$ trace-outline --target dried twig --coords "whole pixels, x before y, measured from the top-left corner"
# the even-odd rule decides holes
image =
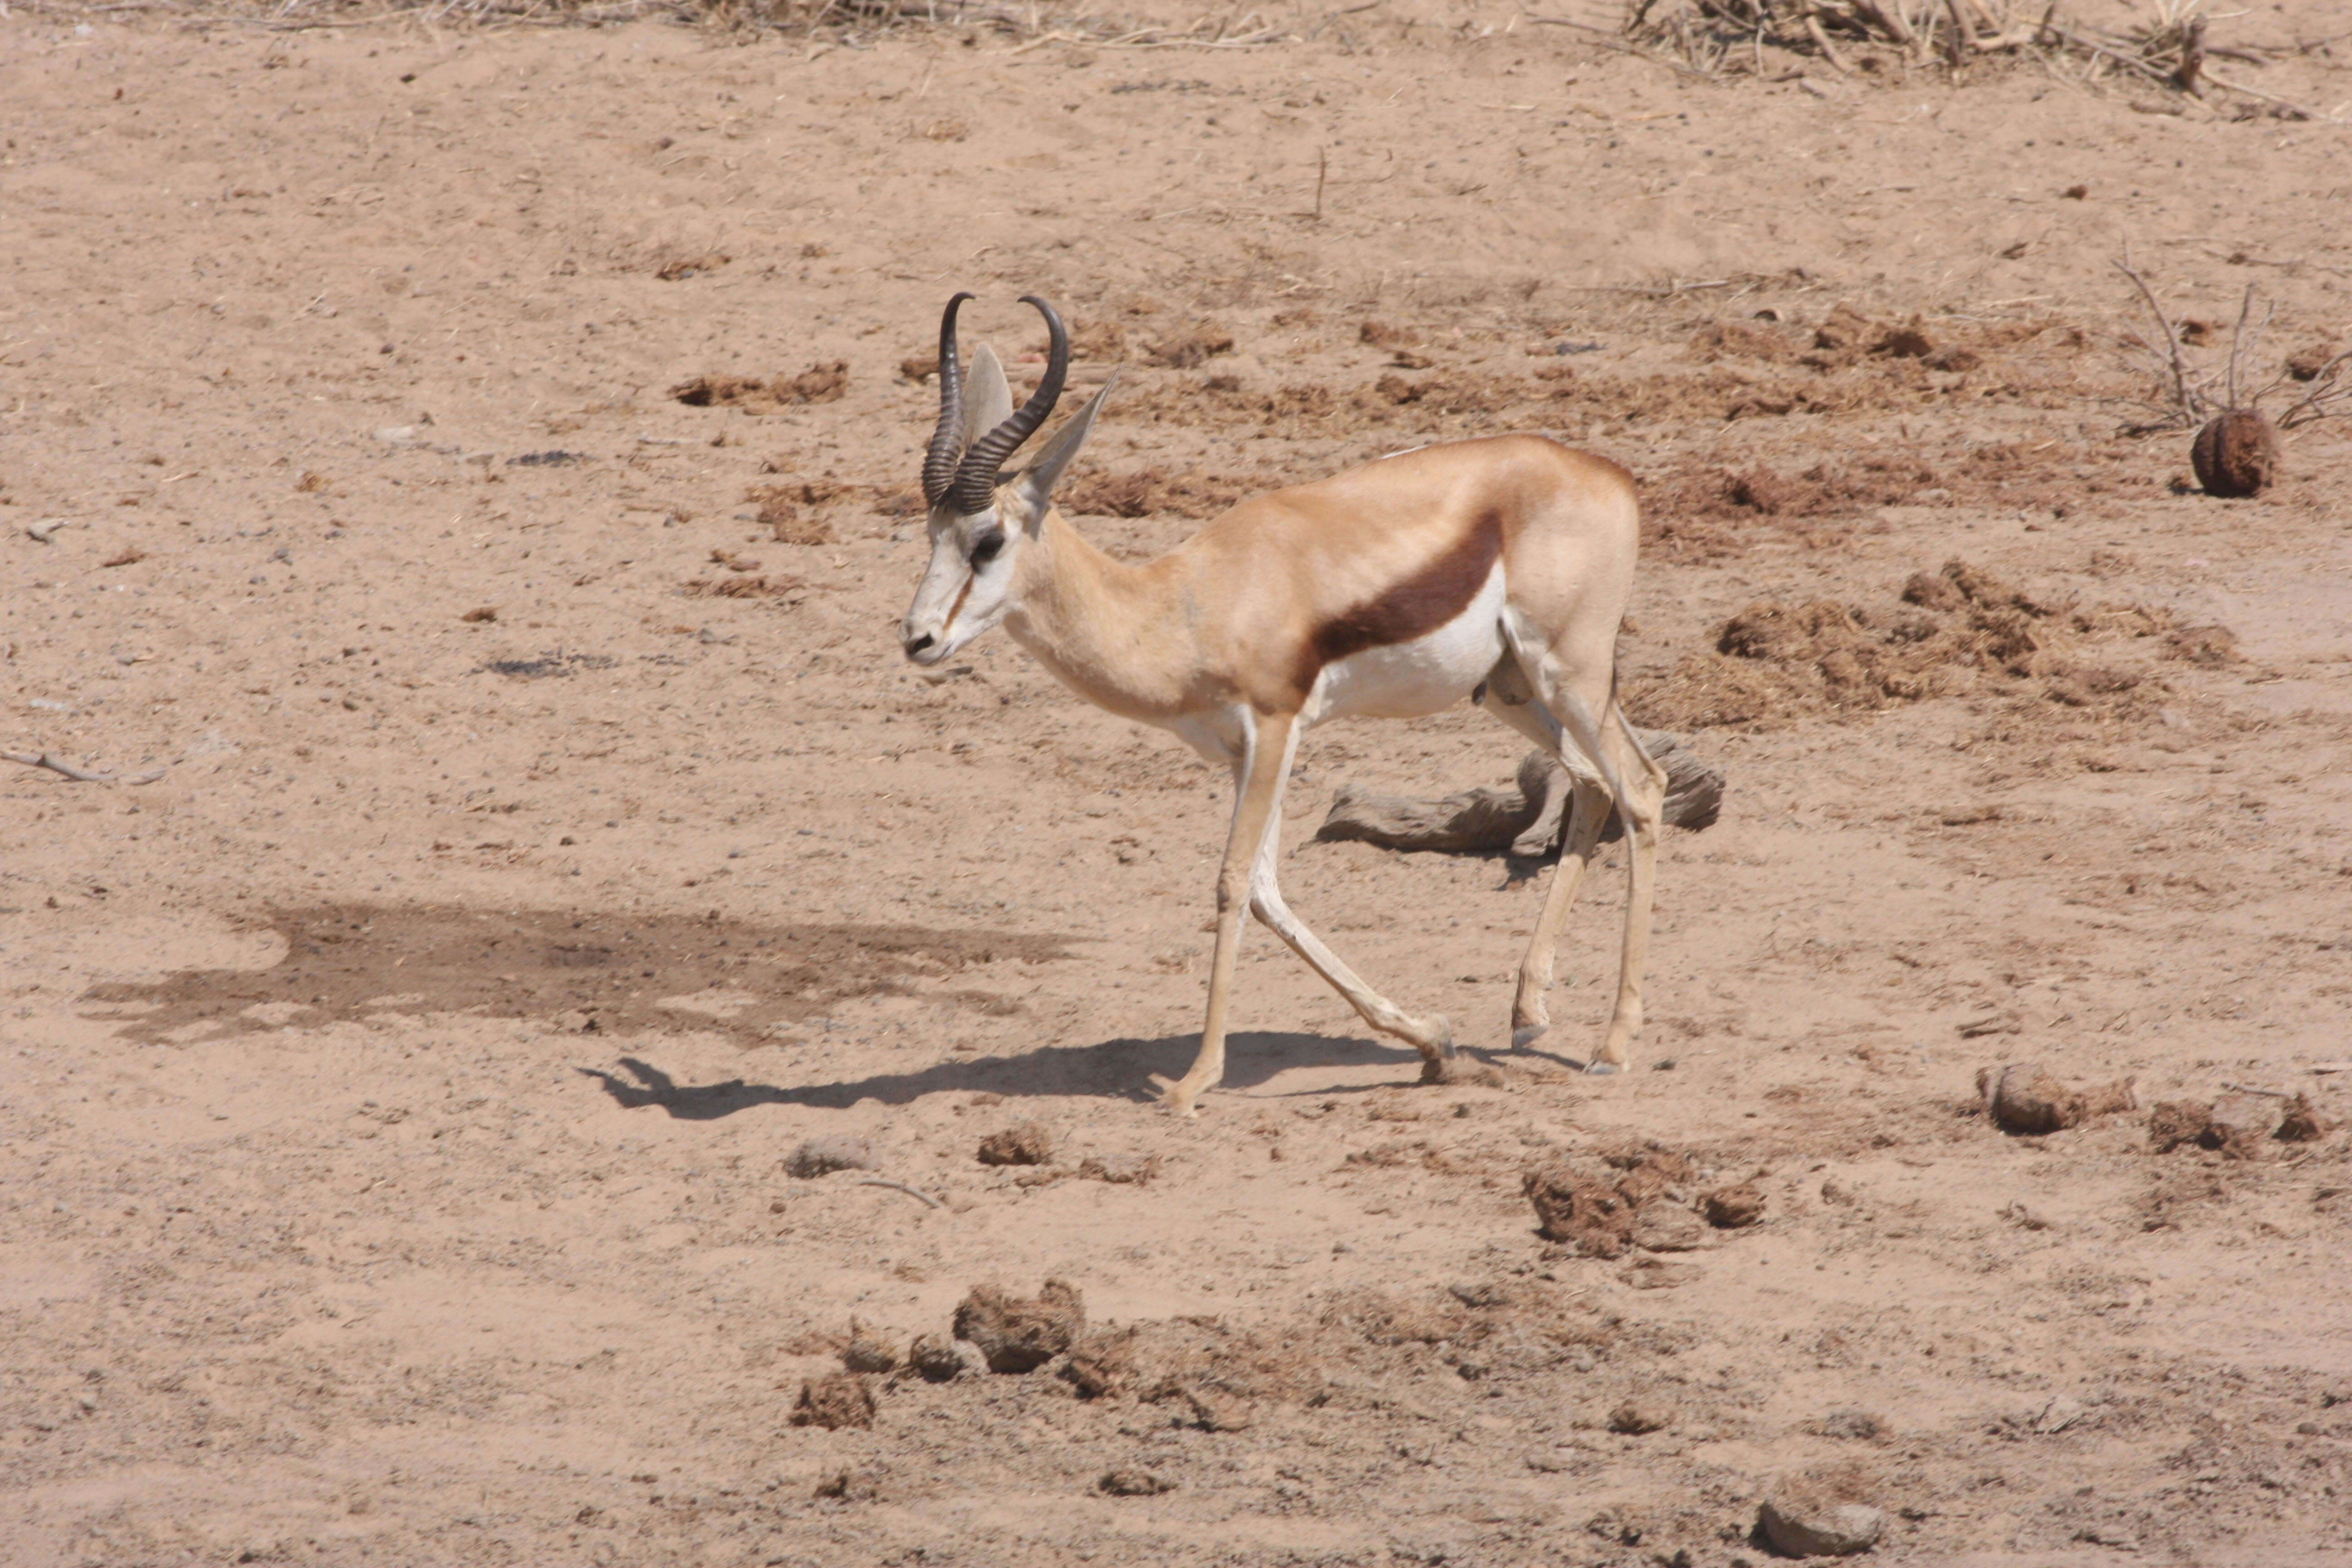
[[[2346,351],[2326,361],[2311,378],[2312,390],[2283,413],[2276,423],[2280,429],[2321,419],[2339,416],[2352,410],[2352,406],[2338,406],[2352,404],[2352,375],[2345,374],[2347,366],[2352,366],[2352,351]]]
[[[2127,247],[2126,255],[2114,264],[2134,283],[2164,335],[2166,349],[2160,353],[2143,338],[2139,341],[2168,369],[2171,384],[2170,410],[2183,425],[2200,423],[2210,401],[2190,380],[2178,331],[2161,306],[2149,284],[2129,262]]]
[[[919,1200],[930,1208],[937,1209],[944,1206],[941,1202],[907,1184],[877,1176],[860,1177],[856,1184],[884,1187],[903,1193]]]
[[[125,778],[80,768],[47,752],[35,753],[0,752],[0,761],[44,769],[57,773],[71,781],[141,785],[159,781],[165,776],[167,769],[154,769],[147,773]]]
[[[78,767],[47,752],[36,753],[0,752],[0,760],[54,772],[76,782],[115,783],[114,775],[92,772]]]

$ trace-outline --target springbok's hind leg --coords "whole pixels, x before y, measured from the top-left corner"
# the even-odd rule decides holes
[[[1521,619],[1507,623],[1507,637],[1543,710],[1560,725],[1559,756],[1580,776],[1597,772],[1602,805],[1587,829],[1596,838],[1612,804],[1625,829],[1629,855],[1629,887],[1616,1005],[1603,1042],[1585,1070],[1595,1074],[1619,1071],[1627,1062],[1626,1045],[1642,1021],[1642,993],[1654,881],[1656,847],[1666,784],[1665,773],[1639,744],[1616,700],[1612,665],[1605,646],[1568,659],[1540,643],[1537,629]],[[1586,803],[1580,792],[1574,805],[1582,828]],[[1563,874],[1570,863],[1563,854]]]
[[[1250,887],[1251,911],[1349,1002],[1370,1027],[1412,1044],[1423,1058],[1423,1083],[1449,1082],[1454,1049],[1449,1019],[1441,1015],[1415,1016],[1404,1012],[1370,986],[1289,909],[1280,890],[1276,873],[1279,856],[1280,809],[1278,802],[1255,859]]]
[[[1614,751],[1615,772],[1624,783],[1619,815],[1625,825],[1629,881],[1617,1001],[1598,1062],[1622,1068],[1627,1061],[1626,1045],[1643,1022],[1643,993],[1655,879],[1656,859],[1667,773],[1642,747],[1619,705],[1611,701],[1607,737]]]

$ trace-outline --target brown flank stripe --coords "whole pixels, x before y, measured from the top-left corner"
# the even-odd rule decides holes
[[[1420,570],[1377,598],[1354,606],[1318,626],[1308,638],[1292,677],[1297,689],[1304,696],[1327,665],[1372,647],[1392,646],[1428,635],[1460,615],[1475,596],[1492,571],[1502,549],[1501,513],[1491,508],[1481,513],[1453,545]]]

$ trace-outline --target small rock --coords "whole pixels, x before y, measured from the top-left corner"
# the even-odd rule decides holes
[[[2137,1109],[2136,1081],[2128,1079],[2081,1092],[2069,1089],[2032,1062],[1980,1068],[1976,1082],[1989,1116],[2006,1131],[2024,1135],[2040,1135],[2080,1125],[2100,1115]]]
[[[1139,1497],[1160,1495],[1176,1489],[1177,1483],[1149,1471],[1136,1468],[1120,1468],[1105,1473],[1097,1481],[1097,1489],[1106,1495],[1117,1497]]]
[[[907,1358],[907,1365],[927,1382],[946,1384],[962,1373],[969,1368],[965,1350],[951,1340],[937,1335],[920,1335],[910,1343]]]
[[[1673,1405],[1657,1402],[1635,1399],[1622,1403],[1610,1412],[1607,1421],[1609,1431],[1624,1435],[1643,1435],[1665,1429],[1675,1422],[1676,1412]]]
[[[1800,1481],[1777,1486],[1759,1506],[1759,1523],[1769,1542],[1779,1551],[1799,1557],[1851,1555],[1870,1550],[1884,1535],[1887,1516],[1879,1509],[1840,1498],[1818,1485]]]
[[[980,1163],[988,1165],[1041,1165],[1052,1159],[1053,1139],[1050,1131],[1041,1124],[1033,1121],[1019,1123],[984,1138],[979,1145],[977,1156]]]
[[[1820,1195],[1825,1204],[1840,1206],[1853,1206],[1858,1200],[1852,1189],[1833,1177],[1825,1178],[1820,1188]]]
[[[842,1170],[876,1170],[881,1162],[869,1142],[862,1139],[845,1136],[830,1136],[803,1142],[784,1163],[785,1171],[794,1178],[812,1179]]]
[[[1705,1237],[1706,1226],[1697,1214],[1683,1205],[1662,1195],[1646,1200],[1635,1213],[1631,1238],[1636,1246],[1653,1251],[1685,1251],[1698,1247]]]
[[[1709,1224],[1719,1228],[1739,1228],[1755,1224],[1763,1217],[1766,1203],[1765,1194],[1751,1183],[1740,1183],[1716,1189],[1703,1198],[1706,1218]]]
[[[1034,1370],[1069,1349],[1085,1326],[1083,1298],[1076,1287],[1064,1280],[1047,1279],[1036,1299],[1015,1299],[992,1284],[974,1288],[956,1310],[953,1326],[954,1337],[975,1344],[992,1373],[1020,1373]]]
[[[864,1376],[845,1373],[830,1374],[804,1383],[789,1420],[793,1426],[817,1426],[828,1429],[871,1427],[877,1405],[869,1384]]]
[[[866,1325],[853,1317],[849,1341],[842,1352],[842,1362],[846,1371],[857,1373],[880,1374],[895,1371],[898,1364],[898,1356],[887,1343],[870,1334]]]

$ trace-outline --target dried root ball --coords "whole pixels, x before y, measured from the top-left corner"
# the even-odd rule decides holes
[[[2251,409],[2229,411],[2206,424],[2196,435],[2191,450],[2192,468],[2204,491],[2222,499],[2253,497],[2273,483],[2277,471],[2278,446],[2275,431],[2266,417]]]

